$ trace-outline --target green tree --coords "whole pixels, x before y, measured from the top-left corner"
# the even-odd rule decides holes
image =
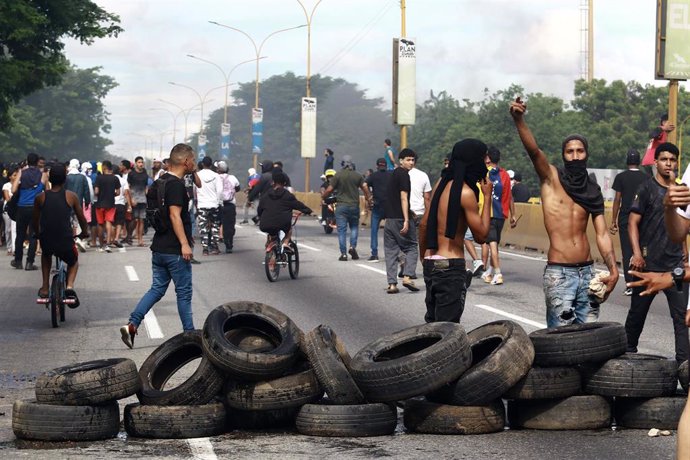
[[[46,86],[58,84],[62,75],[68,71],[69,64],[63,52],[65,44],[61,41],[68,36],[85,44],[90,44],[94,39],[109,36],[117,36],[122,30],[119,26],[119,17],[106,11],[90,0],[0,0],[0,130],[4,130],[10,122],[8,112],[10,107],[29,94]]]
[[[105,153],[105,148],[112,142],[100,135],[109,133],[108,114],[105,110],[102,101],[109,91],[117,86],[113,78],[99,74],[100,68],[82,69],[70,67],[59,86],[49,87],[35,92],[16,105],[10,112],[14,120],[12,126],[0,133],[0,159],[4,161],[22,159],[28,150],[34,150],[48,157],[63,159],[75,157],[82,159],[101,159]]]

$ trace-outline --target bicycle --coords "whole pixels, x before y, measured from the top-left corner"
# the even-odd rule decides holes
[[[76,300],[72,298],[66,298],[65,294],[67,274],[67,266],[59,257],[55,256],[55,268],[50,272],[53,274],[50,285],[48,297],[39,297],[36,304],[43,304],[51,311],[51,320],[53,328],[57,328],[60,322],[65,322],[65,306],[75,305]]]
[[[299,272],[299,253],[295,237],[294,230],[289,246],[291,251],[286,252],[283,248],[283,240],[285,235],[282,231],[277,235],[269,235],[266,243],[264,264],[266,276],[270,282],[274,282],[278,279],[281,267],[287,266],[289,274],[291,279],[297,279]],[[299,218],[300,214],[296,214],[291,226],[293,230]]]

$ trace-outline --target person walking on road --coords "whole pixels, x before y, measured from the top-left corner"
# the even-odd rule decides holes
[[[396,157],[395,150],[392,146],[392,141],[388,138],[384,140],[384,158],[386,162],[387,170],[392,171],[396,168]]]
[[[196,172],[195,151],[188,144],[177,144],[171,150],[169,171],[165,176],[164,207],[161,211],[167,225],[160,231],[155,231],[151,245],[153,274],[151,287],[139,302],[130,316],[128,323],[120,328],[121,338],[129,348],[133,348],[135,335],[147,312],[164,296],[171,279],[175,286],[178,312],[184,331],[194,331],[192,308],[192,270],[191,265],[193,240],[191,230],[191,217],[189,211],[189,199],[185,186],[184,175]]]
[[[203,168],[197,174],[201,181],[201,186],[197,186],[197,209],[199,232],[203,251],[203,255],[215,255],[219,254],[219,249],[218,245],[219,241],[221,204],[223,203],[223,183],[219,174],[212,170],[213,162],[211,157],[206,156],[202,161]]]
[[[536,141],[524,119],[527,105],[518,98],[510,106],[509,111],[515,123],[520,139],[532,162],[541,184],[541,196],[544,221],[549,240],[548,260],[543,279],[546,304],[547,327],[554,327],[576,323],[597,322],[599,317],[599,303],[607,299],[618,281],[618,272],[613,247],[604,216],[604,201],[599,187],[589,179],[586,167],[589,154],[587,141],[582,135],[571,135],[565,138],[562,144],[562,154],[564,169],[558,169],[549,163],[545,153],[539,149]],[[595,229],[598,249],[609,271],[609,275],[599,279],[606,287],[603,299],[593,301],[589,296],[589,285],[594,276],[594,267],[586,231],[590,215]]]
[[[233,249],[233,242],[235,233],[236,215],[236,203],[235,194],[240,191],[240,185],[239,181],[235,176],[228,173],[228,167],[226,161],[218,161],[218,169],[222,184],[223,184],[222,201],[223,204],[221,213],[222,215],[223,239],[226,253],[232,253]]]
[[[342,170],[332,178],[328,187],[322,194],[322,199],[326,199],[335,189],[337,193],[337,205],[335,213],[338,234],[340,254],[339,261],[348,261],[348,252],[353,260],[358,260],[359,256],[356,249],[358,237],[360,209],[359,204],[359,190],[363,191],[367,205],[370,205],[371,198],[367,187],[362,176],[354,170],[353,162],[351,155],[344,155],[341,162]],[[348,226],[350,230],[350,249],[346,252],[346,240]]]
[[[481,141],[474,139],[464,139],[454,145],[448,167],[443,169],[441,177],[432,190],[432,200],[421,221],[419,231],[419,249],[422,260],[426,294],[425,299],[426,313],[424,318],[426,322],[446,321],[459,323],[464,309],[466,290],[465,279],[467,275],[465,267],[463,238],[468,227],[478,243],[483,243],[489,233],[490,219],[490,210],[488,206],[484,206],[480,214],[478,206],[479,190],[477,184],[481,183],[481,192],[488,197],[492,191],[492,184],[486,178],[487,171],[484,160],[488,147]]]
[[[24,268],[29,271],[38,269],[34,264],[37,246],[37,241],[31,224],[33,216],[33,206],[35,197],[45,189],[45,184],[42,170],[38,169],[38,162],[39,156],[35,153],[29,153],[27,156],[27,166],[23,169],[19,169],[11,190],[12,195],[19,193],[18,204],[16,218],[16,233],[14,249],[14,258],[10,263],[13,268],[20,269]],[[25,239],[29,239],[29,245],[26,260],[26,264],[23,268],[22,263]]]
[[[127,176],[128,187],[129,205],[132,210],[132,218],[135,222],[135,230],[138,246],[143,248],[144,221],[146,214],[146,194],[148,187],[148,175],[144,166],[144,159],[140,156],[136,156],[134,164],[134,168],[130,170]],[[128,237],[131,242],[132,234],[129,234]]]
[[[366,178],[365,182],[372,192],[373,203],[371,211],[370,228],[371,235],[370,242],[371,254],[367,261],[370,262],[379,262],[378,251],[378,234],[381,220],[385,219],[385,206],[387,193],[387,189],[392,173],[386,169],[386,162],[384,158],[379,158],[376,163],[377,170]]]
[[[102,162],[102,174],[98,176],[94,185],[94,191],[98,200],[96,203],[96,215],[101,246],[100,250],[110,253],[114,238],[114,227],[116,209],[115,204],[116,197],[122,193],[120,179],[113,174],[111,162],[107,160]],[[105,231],[105,240],[104,237],[104,229]]]
[[[614,235],[619,232],[620,243],[622,255],[621,263],[624,271],[624,278],[627,283],[633,280],[629,273],[630,260],[633,254],[628,231],[628,223],[630,211],[634,196],[641,184],[650,177],[639,169],[640,163],[640,154],[634,149],[630,149],[627,154],[626,162],[628,169],[615,177],[613,183],[612,188],[616,192],[612,208],[612,221],[610,227],[610,233]],[[625,287],[624,295],[628,296],[632,295],[632,288]]]

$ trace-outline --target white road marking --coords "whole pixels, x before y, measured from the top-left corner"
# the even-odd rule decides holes
[[[541,329],[546,328],[546,324],[541,323],[524,318],[518,315],[512,314],[496,308],[481,304],[476,304],[475,306],[484,310],[501,315],[513,320],[537,327]]]
[[[322,250],[318,248],[312,247],[302,243],[297,243],[298,246],[301,247],[305,248],[312,251],[321,252]]]
[[[209,438],[194,438],[192,439],[187,439],[187,442],[190,448],[192,455],[192,459],[203,460],[216,460],[217,458],[212,445]]]
[[[152,339],[157,339],[164,338],[164,335],[153,310],[151,310],[145,315],[144,322],[148,336]]]
[[[124,267],[127,274],[129,280],[132,281],[139,281],[139,278],[133,266],[128,265]]]
[[[385,270],[381,270],[373,267],[369,265],[360,264],[356,264],[356,266],[375,272],[383,275],[387,275],[387,273]]]
[[[503,255],[503,254],[520,258],[531,260],[546,262],[544,261],[548,260],[542,257],[538,257],[528,256],[511,252],[500,250],[500,254]]]
[[[124,248],[118,248],[118,252],[123,253],[127,252],[125,251],[127,250],[123,247]]]

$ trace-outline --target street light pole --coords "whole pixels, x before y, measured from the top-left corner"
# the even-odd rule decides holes
[[[168,82],[170,85],[182,87],[188,89],[192,91],[196,94],[199,99],[200,103],[200,128],[199,133],[203,135],[203,127],[204,129],[203,122],[203,110],[204,100],[199,92],[195,89],[189,86],[182,84],[170,81]]]
[[[174,146],[176,144],[175,140],[176,130],[176,121],[177,117],[182,112],[175,113],[168,109],[162,108],[150,108],[148,109],[152,111],[155,110],[160,110],[168,112],[172,117],[173,119],[172,142]]]
[[[188,131],[187,129],[188,117],[190,112],[200,106],[198,104],[190,108],[186,109],[184,109],[178,105],[172,102],[162,99],[159,98],[158,101],[168,104],[172,105],[180,110],[181,111],[179,112],[183,114],[185,120],[184,137],[183,141],[187,143],[187,135]]]
[[[406,5],[405,0],[400,0],[401,14],[401,37],[406,37]],[[401,150],[407,147],[407,125],[400,125],[400,146]]]

